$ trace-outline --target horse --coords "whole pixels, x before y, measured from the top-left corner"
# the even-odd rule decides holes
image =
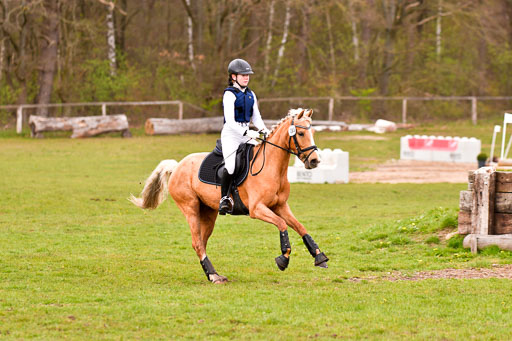
[[[316,168],[320,161],[317,148],[314,143],[312,125],[313,110],[293,109],[271,129],[267,137],[254,147],[254,156],[251,164],[252,168],[245,181],[238,187],[240,198],[248,209],[250,217],[275,225],[278,229],[280,237],[281,255],[274,259],[278,267],[282,272],[288,267],[291,250],[287,229],[288,225],[299,234],[314,260],[315,267],[327,268],[328,259],[308,233],[305,227],[294,216],[287,202],[290,192],[290,185],[287,179],[287,171],[291,154],[296,155],[305,165],[307,169]],[[195,153],[187,156],[178,163],[174,160],[163,160],[155,169],[147,179],[139,198],[132,195],[129,199],[135,205],[143,209],[155,209],[163,202],[169,193],[185,217],[189,225],[192,239],[192,246],[209,281],[216,284],[228,282],[227,277],[218,274],[206,254],[207,242],[213,231],[218,213],[220,194],[220,188],[200,181],[198,177],[198,169],[208,153]],[[252,169],[259,169],[255,174]]]

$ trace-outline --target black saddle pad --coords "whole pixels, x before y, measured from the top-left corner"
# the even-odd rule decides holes
[[[222,152],[221,139],[217,140],[215,149],[204,159],[200,167],[198,176],[200,181],[209,184],[220,186],[221,175],[224,168],[224,162]],[[235,186],[240,186],[247,177],[249,170],[249,165],[252,158],[254,145],[250,144],[241,144],[237,150],[236,159],[236,164],[234,174],[234,182]]]

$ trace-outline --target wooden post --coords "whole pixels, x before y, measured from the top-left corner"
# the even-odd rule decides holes
[[[183,102],[180,101],[178,105],[179,107],[178,119],[181,120],[183,119]]]
[[[23,106],[19,106],[17,110],[17,115],[16,132],[19,134],[21,134],[22,130],[23,118]]]
[[[476,97],[472,97],[471,101],[472,103],[472,122],[475,126],[477,123],[477,99]]]
[[[476,171],[475,172],[475,178],[473,194],[473,200],[471,214],[472,233],[485,235],[492,234],[494,219],[495,193],[495,183],[496,175],[495,170],[491,167],[483,167]]]
[[[405,124],[407,120],[407,100],[405,97],[402,101],[402,123]]]
[[[106,108],[106,104],[104,102],[102,105],[102,116],[106,116],[107,114]]]
[[[496,235],[480,235],[470,234],[464,238],[463,243],[463,248],[471,248],[471,253],[477,253],[477,249],[483,249],[489,246],[495,245],[501,248],[499,249],[512,251],[512,234]]]
[[[328,116],[328,121],[332,121],[333,119],[333,113],[334,103],[334,99],[332,98],[329,99]]]

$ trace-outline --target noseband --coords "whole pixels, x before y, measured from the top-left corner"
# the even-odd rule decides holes
[[[310,130],[311,128],[311,124],[308,126],[295,125],[294,122],[295,117],[293,117],[292,122],[290,126],[288,131],[290,136],[289,139],[289,143],[288,152],[297,156],[300,158],[301,155],[307,151],[311,150],[311,151],[306,157],[303,162],[305,163],[308,159],[311,154],[318,149],[316,145],[312,145],[306,148],[302,149],[301,148],[298,142],[296,135],[296,127],[298,127],[306,130]],[[291,143],[292,137],[294,142],[297,153],[294,153],[291,149]]]
[[[264,166],[265,162],[265,148],[267,143],[273,146],[283,150],[298,157],[300,159],[301,155],[308,151],[310,151],[302,162],[306,162],[309,158],[312,153],[318,149],[316,145],[312,145],[303,149],[299,145],[296,135],[296,128],[298,127],[307,130],[311,129],[311,125],[307,126],[295,125],[294,122],[295,117],[293,117],[291,124],[288,130],[289,136],[288,148],[284,148],[271,142],[266,140],[266,135],[263,139],[257,138],[258,140],[262,141],[263,145],[257,152],[252,161],[250,167],[250,171],[252,176],[258,175],[262,170]],[[263,163],[261,169],[257,173],[253,174],[252,169],[254,162],[262,148],[263,150]],[[291,148],[291,143],[292,137],[297,152],[294,152]]]

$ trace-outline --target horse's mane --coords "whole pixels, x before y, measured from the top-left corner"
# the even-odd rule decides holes
[[[271,131],[270,132],[269,137],[272,136],[275,131],[279,128],[281,124],[289,118],[297,115],[302,111],[305,109],[299,108],[296,109],[290,109],[286,116],[281,119],[281,120],[271,127]]]

